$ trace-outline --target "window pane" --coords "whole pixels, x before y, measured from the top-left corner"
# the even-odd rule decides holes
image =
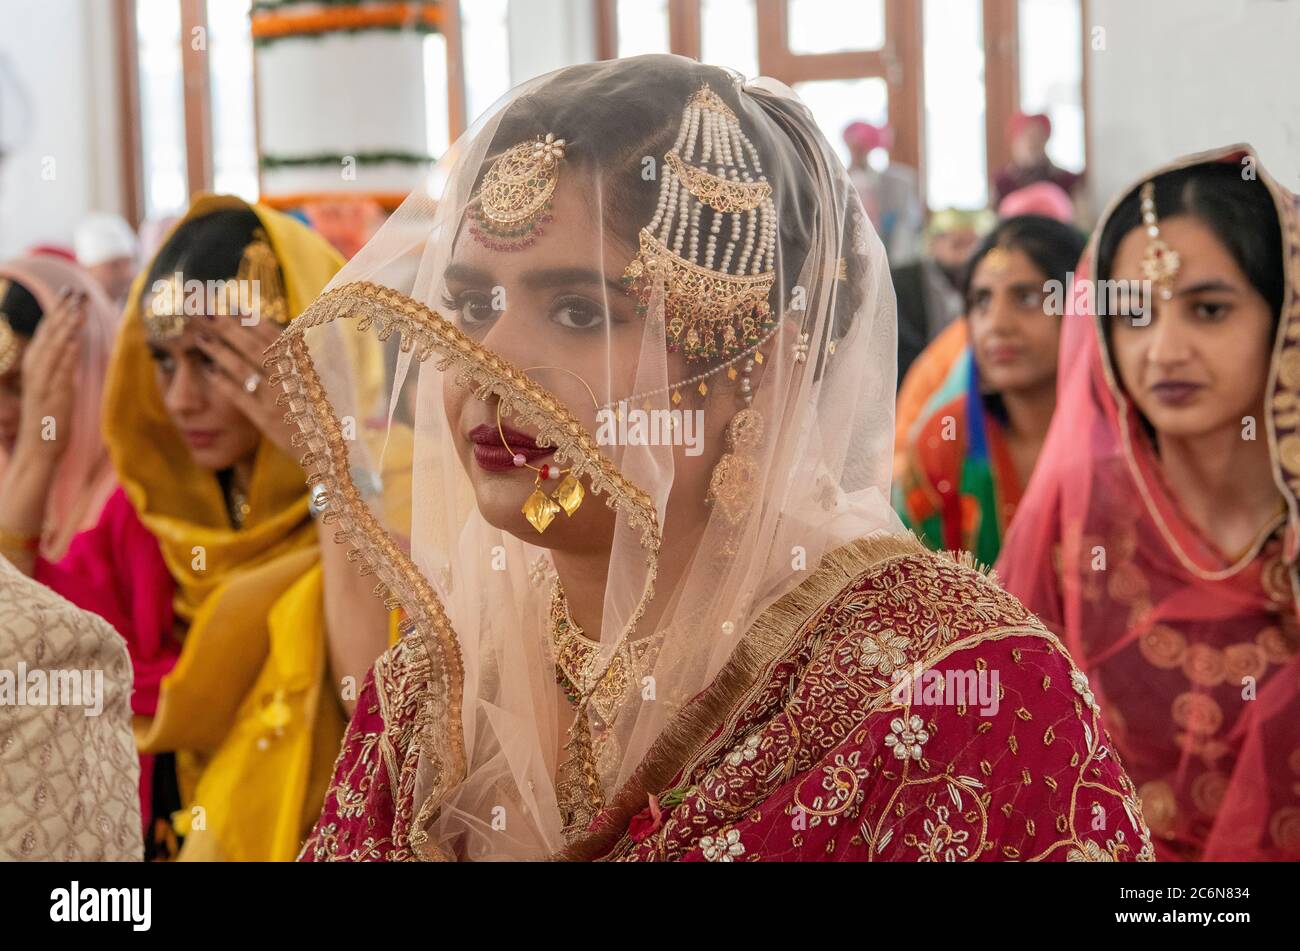
[[[449,89],[448,85],[446,41],[442,34],[433,33],[426,37],[423,44],[426,133],[428,154],[438,159],[450,147]]]
[[[701,0],[701,57],[703,62],[736,70],[748,79],[758,76],[757,36],[757,24],[754,0]]]
[[[1019,0],[1020,108],[1031,113],[1046,112],[1052,120],[1053,130],[1047,153],[1055,164],[1072,171],[1082,171],[1085,162],[1084,117],[1082,102],[1082,18],[1079,0]]]
[[[253,52],[249,14],[252,0],[207,0],[209,81],[210,85],[213,140],[213,182],[215,191],[237,195],[254,202],[258,196],[258,178],[253,85]]]
[[[983,34],[981,0],[925,0],[923,11],[926,180],[928,205],[935,209],[951,207],[974,209],[988,205]]]
[[[885,21],[884,0],[788,0],[788,31],[790,52],[797,54],[814,54],[858,50],[878,50],[885,45]]]
[[[846,165],[849,157],[843,138],[844,129],[853,121],[865,121],[877,126],[888,123],[888,88],[886,80],[877,77],[846,80],[807,81],[795,84],[794,89],[808,106],[821,130]]]
[[[669,23],[667,5],[667,0],[619,0],[617,8],[618,56],[625,57],[651,53],[670,53]]]
[[[508,0],[460,0],[463,58],[466,99],[467,122],[472,123],[511,87],[508,16]]]
[[[177,0],[137,0],[136,9],[143,177],[146,217],[155,218],[180,212],[186,207],[188,194],[185,146],[186,142],[183,96],[180,7]]]

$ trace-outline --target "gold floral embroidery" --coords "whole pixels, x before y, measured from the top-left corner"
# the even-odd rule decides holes
[[[890,723],[892,733],[884,738],[885,746],[892,748],[896,758],[903,760],[910,758],[915,761],[921,761],[924,744],[929,740],[929,736],[920,717],[913,715],[906,722],[901,718],[893,718]]]
[[[892,560],[868,570],[869,584],[855,580],[805,624],[806,635],[795,640],[729,713],[719,734],[678,774],[686,795],[666,816],[659,833],[637,844],[625,835],[606,857],[625,860],[678,859],[707,843],[711,855],[719,855],[718,841],[742,819],[764,821],[763,803],[784,784],[794,780],[792,798],[781,808],[793,827],[787,842],[766,846],[805,849],[812,829],[843,823],[852,833],[847,841],[871,860],[973,861],[995,849],[1000,858],[1037,860],[1064,855],[1097,836],[1075,830],[1088,814],[1082,807],[1054,813],[1055,842],[1045,839],[1023,848],[1044,830],[1036,814],[1022,817],[1023,841],[991,842],[988,813],[995,806],[1009,820],[1015,816],[1015,801],[995,802],[994,796],[1039,780],[1025,770],[1014,780],[1003,765],[998,789],[962,771],[979,772],[975,762],[926,763],[926,749],[933,741],[934,727],[915,711],[893,705],[890,685],[862,660],[867,639],[906,637],[904,668],[917,661],[926,669],[951,654],[1010,638],[1022,663],[1029,657],[1025,644],[1036,643],[1068,667],[1083,745],[1064,764],[1074,739],[1060,759],[1066,771],[1040,777],[1046,787],[1072,803],[1086,790],[1094,802],[1117,801],[1129,823],[1097,849],[1113,858],[1127,851],[1124,828],[1144,843],[1133,859],[1154,858],[1136,792],[1125,774],[1102,770],[1113,756],[1107,746],[1087,683],[1052,637],[1012,598],[941,556],[919,555]],[[1008,749],[1021,723],[1036,731],[1029,710],[1003,712]],[[822,834],[817,854],[833,855],[841,839]],[[993,666],[983,650],[973,661],[984,671]],[[867,790],[874,783],[889,795],[867,800]],[[987,735],[988,720],[971,729],[971,737]],[[1053,742],[1064,728],[1060,720],[1050,724]]]
[[[1186,648],[1186,641],[1182,634],[1175,629],[1166,625],[1158,624],[1151,626],[1139,639],[1139,647],[1146,660],[1159,669],[1174,669],[1181,666]]]
[[[1269,830],[1272,840],[1280,849],[1293,854],[1300,851],[1300,807],[1286,807],[1274,813],[1269,824]]]
[[[1223,712],[1214,699],[1204,693],[1190,691],[1179,694],[1173,702],[1171,712],[1174,723],[1183,728],[1193,735],[1211,735],[1218,731],[1223,721]]]
[[[1162,780],[1154,780],[1143,784],[1139,791],[1139,795],[1145,820],[1153,831],[1158,835],[1167,835],[1172,831],[1177,813],[1177,804],[1172,789],[1168,783]]]
[[[927,838],[922,840],[914,834],[908,834],[905,838],[905,843],[916,848],[920,856],[919,862],[955,862],[969,857],[969,848],[967,844],[970,837],[970,831],[965,829],[954,830],[950,824],[950,811],[947,805],[932,806],[933,818],[924,819],[923,830]]]
[[[863,641],[860,661],[866,670],[877,671],[887,678],[905,663],[905,649],[908,645],[908,639],[891,631],[882,631],[865,635]]]
[[[740,831],[734,828],[724,830],[720,830],[717,836],[705,835],[700,840],[700,846],[706,860],[713,862],[732,862],[746,852],[740,840]]]
[[[1067,855],[1067,862],[1114,862],[1115,860],[1110,853],[1103,850],[1095,840],[1087,840],[1080,845],[1070,849]]]

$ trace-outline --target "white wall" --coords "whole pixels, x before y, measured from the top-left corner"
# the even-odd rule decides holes
[[[513,0],[509,5],[509,52],[511,85],[516,85],[528,79],[573,64],[595,60],[595,37],[594,4],[586,0]]]
[[[1085,29],[1104,28],[1105,49],[1090,52],[1089,112],[1091,148],[1090,184],[1094,213],[1099,213],[1109,198],[1148,171],[1178,156],[1236,142],[1247,142],[1257,147],[1264,167],[1287,188],[1300,192],[1300,0],[1089,0]]]
[[[80,218],[92,210],[122,211],[120,124],[111,4],[95,0],[0,0],[0,54],[25,88],[33,120],[25,140],[0,165],[0,259],[18,254],[34,243],[70,243],[73,229]]]

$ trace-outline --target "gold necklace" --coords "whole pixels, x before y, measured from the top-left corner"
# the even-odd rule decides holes
[[[557,679],[569,701],[575,705],[590,692],[592,706],[606,728],[611,724],[626,693],[634,681],[638,682],[652,666],[662,637],[658,635],[622,644],[602,676],[597,677],[601,659],[600,646],[586,637],[582,629],[572,620],[561,584],[557,578],[553,588],[550,620],[551,640]]]
[[[232,480],[228,493],[228,507],[233,527],[237,530],[242,528],[251,510],[246,493],[234,485]]]

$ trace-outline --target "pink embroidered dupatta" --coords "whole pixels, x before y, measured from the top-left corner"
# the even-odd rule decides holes
[[[68,286],[85,295],[85,317],[69,445],[60,461],[51,489],[40,552],[57,559],[66,549],[75,534],[96,524],[102,509],[117,482],[100,429],[101,396],[119,312],[83,268],[49,255],[23,257],[0,264],[0,277],[21,285],[33,296],[45,314],[55,306],[60,290]],[[0,473],[8,461],[0,452]]]
[[[1275,477],[1290,512],[1266,527],[1250,550],[1235,561],[1224,556],[1182,514],[1164,479],[1152,446],[1106,358],[1098,321],[1068,318],[1062,334],[1058,408],[1044,449],[996,566],[1007,588],[1058,633],[1089,678],[1139,792],[1160,859],[1293,860],[1300,858],[1300,628],[1296,612],[1296,494],[1300,481],[1299,422],[1300,307],[1295,278],[1300,245],[1295,199],[1260,171],[1277,204],[1290,278],[1265,397],[1267,420],[1259,435],[1270,440]],[[1179,167],[1217,160],[1235,162],[1252,153],[1243,146],[1186,158]],[[1096,235],[1087,259],[1096,257]]]

